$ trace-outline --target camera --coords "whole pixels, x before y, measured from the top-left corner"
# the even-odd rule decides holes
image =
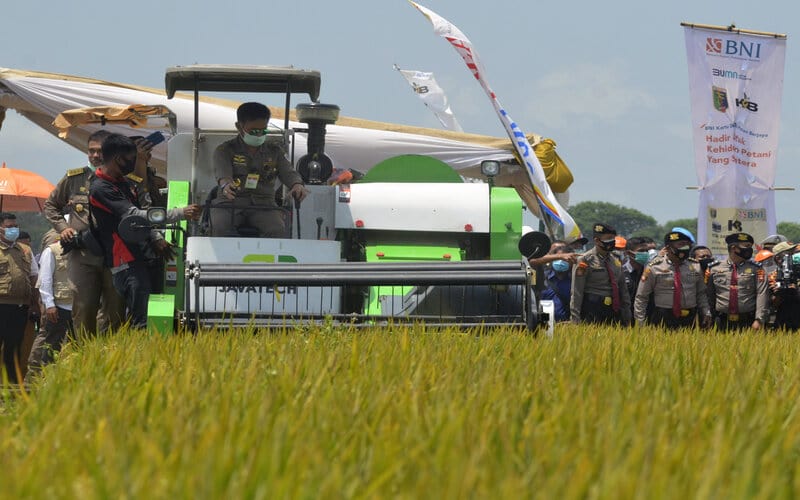
[[[783,257],[781,265],[777,268],[776,285],[778,293],[785,293],[789,292],[791,287],[796,292],[800,283],[800,262],[795,262],[794,255],[788,254]]]
[[[103,250],[98,239],[90,229],[87,229],[76,233],[74,237],[68,241],[63,239],[59,241],[65,255],[73,250],[87,250],[94,255],[99,256],[103,256]]]

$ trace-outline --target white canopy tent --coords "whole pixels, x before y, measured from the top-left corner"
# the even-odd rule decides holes
[[[496,160],[508,163],[515,163],[512,145],[508,139],[342,117],[336,124],[327,126],[325,149],[337,168],[350,168],[364,172],[385,159],[402,154],[418,154],[430,156],[443,161],[465,176],[480,177],[479,168],[481,160]],[[0,128],[5,109],[13,109],[53,135],[58,135],[59,129],[53,125],[55,117],[65,111],[83,107],[146,105],[167,107],[176,116],[177,133],[190,133],[193,129],[194,105],[192,95],[178,94],[170,100],[162,90],[66,75],[0,68]],[[531,144],[538,144],[537,153],[548,175],[548,182],[561,199],[568,200],[567,189],[573,178],[554,150],[554,142],[531,135]],[[236,119],[235,111],[240,102],[201,97],[199,125],[202,130],[233,130]],[[64,140],[83,152],[89,135],[101,128],[131,136],[131,127],[126,125],[92,123],[72,127]],[[525,173],[519,169],[520,176],[513,172],[498,183],[516,187],[530,209],[538,214],[538,207]],[[167,120],[147,120],[137,126],[137,135],[148,135],[158,129],[168,136],[172,133]],[[161,173],[166,170],[167,142],[154,147],[153,164]],[[271,108],[273,125],[283,127],[284,108]],[[306,152],[305,134],[296,134],[295,147],[299,157]],[[290,127],[305,127],[294,119],[294,113],[290,111]]]

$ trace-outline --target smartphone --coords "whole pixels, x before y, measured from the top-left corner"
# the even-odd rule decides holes
[[[159,131],[157,131],[153,133],[144,138],[155,146],[155,145],[160,144],[160,143],[165,141],[165,136]]]

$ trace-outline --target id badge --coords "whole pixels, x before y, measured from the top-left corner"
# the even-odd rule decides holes
[[[251,173],[252,174],[248,174],[245,184],[245,188],[248,189],[254,189],[257,187],[260,176],[261,175],[257,174]]]

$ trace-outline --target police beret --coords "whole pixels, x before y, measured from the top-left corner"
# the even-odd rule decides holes
[[[664,243],[667,244],[671,242],[680,241],[684,241],[692,243],[691,239],[686,233],[679,231],[671,231],[665,235],[664,239]]]
[[[725,239],[726,245],[731,245],[739,243],[746,243],[744,242],[754,243],[754,240],[752,236],[746,233],[733,233],[728,235]]]
[[[597,223],[593,224],[593,235],[596,236],[603,234],[611,234],[616,235],[617,231],[612,227],[606,224],[601,223]]]

